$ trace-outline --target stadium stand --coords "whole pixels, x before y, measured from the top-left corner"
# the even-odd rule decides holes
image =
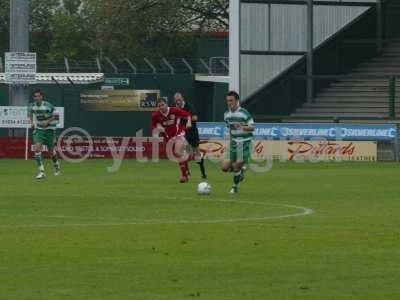
[[[383,1],[382,14],[383,18],[381,48],[377,47],[379,39],[377,28],[377,23],[379,11],[376,6],[372,6],[314,49],[314,93],[312,101],[307,97],[306,89],[307,85],[306,75],[307,63],[305,56],[284,70],[272,79],[267,79],[264,85],[245,99],[244,106],[253,111],[257,111],[256,120],[261,121],[311,122],[320,121],[327,122],[345,120],[360,120],[373,122],[377,120],[392,119],[400,116],[399,90],[400,86],[400,1],[391,0]],[[313,26],[323,26],[323,23],[317,24]]]
[[[310,117],[314,118],[327,117],[381,118],[388,117],[390,112],[390,105],[388,98],[390,91],[390,79],[389,75],[400,75],[400,41],[386,45],[382,54],[376,57],[355,67],[349,75],[355,78],[343,78],[332,83],[315,97],[314,103],[306,103],[293,114],[292,117]],[[400,111],[400,98],[397,94],[396,101],[396,111]],[[397,91],[400,87],[400,82],[396,82]],[[372,76],[377,78],[366,78]],[[379,76],[386,76],[385,78]]]

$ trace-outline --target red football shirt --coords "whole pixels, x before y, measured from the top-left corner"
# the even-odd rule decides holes
[[[169,140],[174,137],[185,134],[186,126],[182,124],[181,119],[187,118],[191,116],[191,113],[185,111],[179,108],[173,107],[169,107],[168,112],[165,114],[159,111],[153,113],[152,117],[151,128],[152,132],[156,127],[157,129],[158,124],[162,126],[165,130],[165,139]]]

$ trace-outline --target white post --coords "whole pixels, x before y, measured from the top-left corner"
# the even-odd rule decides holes
[[[229,61],[230,69],[230,90],[234,90],[240,93],[240,51],[241,47],[240,42],[240,0],[230,0],[230,8],[229,6],[230,14],[230,24],[229,39],[230,63]]]
[[[25,139],[25,159],[26,161],[28,160],[29,148],[28,150],[29,146],[29,127],[26,128]]]

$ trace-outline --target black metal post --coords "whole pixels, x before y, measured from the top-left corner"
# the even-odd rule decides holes
[[[314,89],[313,74],[314,76],[313,69],[313,58],[314,38],[314,34],[313,30],[314,26],[314,17],[313,4],[314,6],[313,0],[308,0],[307,3],[307,77],[308,75],[307,84],[307,101],[310,103],[314,102]]]
[[[377,0],[376,7],[377,18],[376,23],[376,49],[378,54],[380,54],[382,52],[383,46],[383,13],[382,0]]]
[[[395,76],[391,76],[389,79],[389,112],[390,118],[395,119],[396,117],[395,101],[396,95],[396,78]]]

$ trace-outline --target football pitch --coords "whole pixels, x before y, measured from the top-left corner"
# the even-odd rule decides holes
[[[208,163],[210,182],[214,190],[210,196],[197,196],[196,187],[200,180],[197,165],[191,165],[193,175],[190,184],[178,184],[179,173],[175,164],[168,162],[142,164],[134,161],[125,161],[119,172],[109,173],[106,168],[112,165],[112,160],[93,160],[78,164],[64,164],[62,177],[49,176],[45,181],[35,181],[36,169],[33,161],[11,160],[0,160],[0,300],[77,300],[90,299],[119,300],[123,299],[154,300],[205,299],[209,300],[264,299],[322,299],[400,299],[400,166],[392,163],[276,163],[269,173],[249,173],[237,196],[228,195],[232,180],[231,176],[220,172],[216,165]]]

